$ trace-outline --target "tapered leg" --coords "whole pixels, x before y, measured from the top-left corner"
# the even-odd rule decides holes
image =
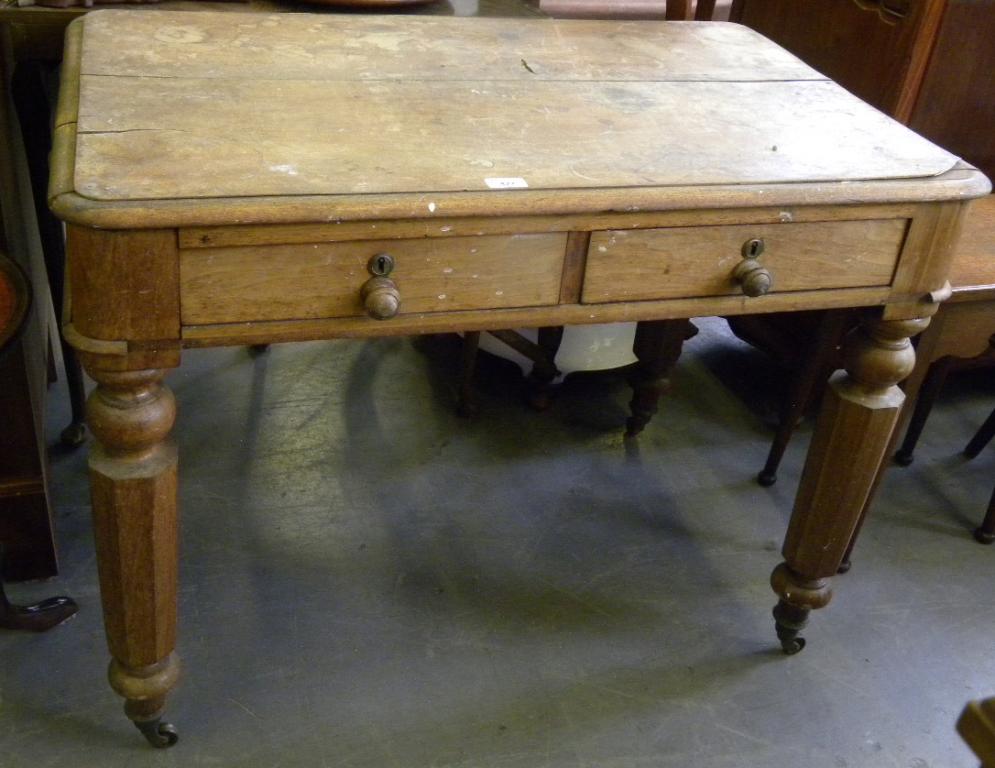
[[[818,397],[816,387],[824,384],[829,374],[838,364],[838,348],[846,328],[852,323],[852,316],[850,312],[829,310],[823,313],[816,328],[813,347],[793,379],[781,413],[778,427],[771,445],[765,465],[758,475],[758,483],[767,488],[776,482],[778,468],[791,437],[811,398]]]
[[[669,388],[670,382],[669,376],[681,353],[684,341],[694,335],[697,329],[687,320],[645,321],[638,323],[633,347],[637,361],[628,380],[634,392],[630,405],[632,416],[627,420],[626,437],[634,437],[642,431],[657,411],[660,397]]]
[[[830,577],[837,572],[888,446],[905,396],[896,385],[912,371],[916,357],[909,338],[922,330],[930,322],[927,318],[908,320],[868,320],[845,341],[845,372],[839,372],[831,379],[808,454],[793,513],[782,551],[785,561],[774,570],[770,583],[780,599],[774,611],[777,633],[785,653],[796,653],[805,646],[800,634],[810,611],[826,605],[831,597]]]
[[[540,411],[547,409],[551,404],[552,383],[560,373],[555,366],[555,359],[562,341],[564,330],[563,326],[554,326],[538,328],[537,343],[543,354],[539,361],[535,361],[528,378],[527,389],[527,398],[529,405]]]
[[[986,515],[982,523],[974,532],[975,539],[979,542],[985,544],[992,544],[995,540],[995,491],[993,491],[989,504]]]
[[[479,347],[480,331],[471,331],[463,334],[461,362],[461,370],[457,406],[457,411],[461,416],[468,417],[475,416],[479,411],[479,406],[473,381]]]
[[[914,451],[933,406],[945,382],[951,367],[953,357],[944,357],[934,362],[929,368],[918,395],[902,444],[894,456],[895,462],[901,466],[907,466],[912,463],[914,456]]]
[[[89,464],[97,556],[106,633],[111,655],[109,677],[112,688],[126,700],[125,712],[155,747],[171,746],[178,739],[174,728],[161,720],[166,697],[177,681],[180,663],[175,653],[177,567],[177,452],[169,436],[176,415],[172,392],[162,384],[163,370],[114,371],[101,369],[99,359],[87,362],[87,372],[99,383],[87,402],[87,420],[97,443],[92,447]]]
[[[993,411],[968,443],[964,450],[964,455],[968,458],[975,458],[987,445],[995,436],[995,411]]]

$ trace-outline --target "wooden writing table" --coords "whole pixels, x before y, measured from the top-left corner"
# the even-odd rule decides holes
[[[967,200],[990,190],[985,176],[870,108],[754,32],[728,24],[429,19],[405,17],[252,16],[101,11],[72,24],[68,32],[50,190],[52,208],[69,223],[70,337],[98,386],[89,401],[92,499],[112,685],[126,700],[126,711],[154,745],[172,744],[176,733],[159,718],[180,669],[175,649],[177,559],[175,405],[163,372],[179,365],[182,347],[637,320],[637,351],[647,360],[668,321],[691,316],[869,306],[863,328],[850,342],[849,365],[834,378],[811,447],[780,564],[772,576],[777,634],[786,652],[798,652],[807,614],[829,602],[831,583],[889,440],[903,397],[896,385],[913,367],[910,337],[923,329],[946,293],[949,260]]]

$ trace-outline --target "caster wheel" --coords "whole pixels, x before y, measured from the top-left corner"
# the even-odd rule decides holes
[[[989,545],[993,544],[995,541],[995,533],[989,532],[979,527],[974,530],[973,534],[976,541],[982,544]]]
[[[906,452],[900,450],[894,454],[894,461],[897,465],[905,467],[910,465],[913,461],[914,457],[912,453]]]
[[[800,637],[790,639],[781,641],[782,649],[784,654],[789,656],[794,655],[803,650],[806,644],[806,640]]]
[[[765,470],[758,473],[757,480],[758,484],[763,487],[769,487],[775,484],[777,479],[776,473],[770,473]]]
[[[147,721],[135,721],[135,725],[142,733],[150,744],[157,749],[165,749],[174,746],[179,740],[177,729],[171,723],[164,723],[158,719]]]
[[[254,358],[266,353],[269,349],[269,345],[265,344],[258,344],[254,345],[250,345],[248,349],[249,356]]]
[[[843,560],[840,564],[837,570],[837,574],[844,574],[848,572],[851,568],[852,564],[850,560]]]
[[[85,441],[86,435],[86,426],[81,422],[73,422],[66,427],[60,434],[60,443],[67,448],[75,448],[80,446]]]

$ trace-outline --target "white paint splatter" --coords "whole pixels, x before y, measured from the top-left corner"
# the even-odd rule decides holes
[[[299,175],[299,172],[295,166],[290,164],[279,164],[270,166],[270,170],[274,172],[283,173],[287,175],[294,176]]]

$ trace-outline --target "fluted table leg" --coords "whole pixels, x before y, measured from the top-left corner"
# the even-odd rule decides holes
[[[785,653],[796,653],[805,646],[800,634],[811,610],[825,606],[831,598],[831,580],[843,558],[878,469],[885,456],[905,396],[896,385],[912,371],[916,355],[909,339],[927,327],[929,318],[905,320],[868,320],[847,339],[845,350],[845,372],[838,372],[831,379],[811,444],[782,553],[785,559],[773,572],[770,583],[780,599],[774,611],[777,633]]]
[[[99,358],[88,361],[87,372],[99,383],[87,402],[87,421],[96,440],[89,459],[94,526],[105,626],[111,656],[109,675],[111,687],[126,700],[125,712],[154,746],[167,748],[177,741],[176,729],[161,720],[166,697],[177,681],[180,663],[174,651],[176,631],[177,545],[177,451],[169,437],[175,418],[175,403],[171,391],[162,384],[163,370],[114,371],[101,368]]]

